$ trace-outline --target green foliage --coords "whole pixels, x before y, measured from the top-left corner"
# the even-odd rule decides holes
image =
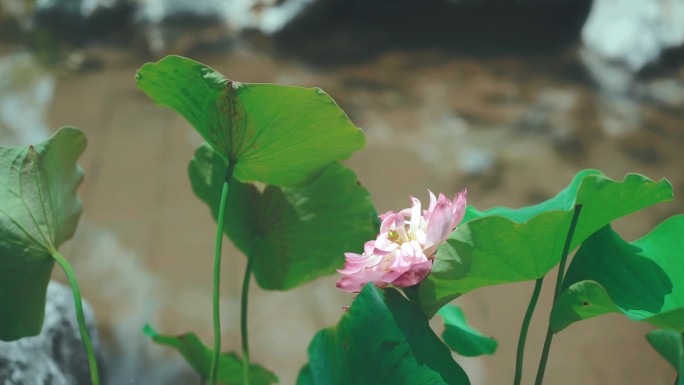
[[[631,243],[624,241],[609,225],[593,235],[580,248],[568,269],[564,283],[564,291],[552,311],[551,326],[554,331],[559,331],[574,322],[610,312],[620,312],[632,319],[647,322],[657,326],[684,332],[684,258],[684,215],[670,217],[641,239]]]
[[[441,307],[455,298],[479,287],[538,279],[542,277],[559,262],[575,205],[583,205],[570,248],[574,249],[593,233],[618,218],[660,202],[672,199],[672,187],[666,179],[656,182],[637,174],[629,174],[621,181],[615,181],[594,170],[586,170],[577,174],[572,183],[554,198],[536,205],[517,209],[499,207],[480,212],[469,206],[465,220],[438,250],[432,272],[419,288],[419,302],[428,315],[432,315]]]
[[[310,361],[301,369],[297,381],[297,385],[340,385],[351,384],[350,376],[351,370],[347,361],[345,345],[346,342],[345,337],[338,326],[334,326],[320,331],[316,334],[310,344],[308,351]]]
[[[137,73],[136,80],[139,87],[158,104],[168,107],[183,115],[222,158],[235,164],[235,178],[241,181],[256,181],[274,185],[292,187],[305,184],[328,163],[346,158],[366,144],[363,132],[353,125],[344,113],[328,95],[318,88],[305,88],[266,84],[239,83],[227,79],[214,70],[200,63],[178,56],[169,56],[156,63],[146,63]]]
[[[445,326],[445,330],[442,336],[447,346],[462,356],[471,357],[479,356],[485,354],[490,355],[494,354],[498,346],[497,341],[490,337],[484,335],[476,329],[469,325],[466,320],[463,311],[458,306],[448,305],[439,310],[438,314],[444,319]]]
[[[420,309],[413,305],[394,289],[380,290],[369,283],[355,299],[348,312],[344,314],[336,327],[324,329],[316,335],[309,348],[309,363],[301,370],[297,385],[343,385],[352,384],[357,385],[394,384],[398,385],[431,384],[470,384],[467,376],[460,366],[453,360],[449,351],[429,327],[428,321]]]
[[[86,139],[80,131],[74,128],[62,128],[50,139],[34,146],[22,147],[0,147],[0,340],[8,341],[39,334],[43,322],[47,287],[54,262],[51,256],[64,242],[73,236],[81,213],[81,203],[75,193],[82,180],[82,170],[75,164],[86,147]]]
[[[202,381],[208,380],[211,364],[212,354],[212,350],[205,346],[194,333],[187,333],[177,336],[159,335],[151,326],[147,325],[142,331],[156,343],[172,347],[179,352],[200,377]],[[242,360],[234,353],[222,353],[219,358],[218,375],[217,377],[219,382],[225,385],[243,385]],[[273,373],[259,365],[251,364],[249,373],[250,383],[254,385],[268,385],[277,383],[278,379]]]
[[[580,247],[565,276],[560,297],[554,303],[543,357],[547,358],[551,335],[576,322],[613,311],[664,328],[647,334],[648,342],[681,374],[684,367],[684,214],[667,219],[643,238],[631,243],[622,239],[609,225],[613,220],[672,198],[672,187],[666,179],[656,182],[637,174],[627,174],[622,181],[612,180],[597,170],[583,170],[556,197],[535,205],[518,209],[499,207],[481,211],[469,206],[463,222],[438,249],[430,276],[421,284],[404,290],[410,301],[393,288],[382,290],[368,283],[336,326],[319,331],[309,345],[309,361],[299,373],[297,385],[447,384],[468,385],[468,376],[452,357],[447,346],[465,357],[495,353],[498,343],[470,326],[458,306],[443,306],[460,295],[485,286],[540,279],[558,264],[576,207],[582,206],[569,249]],[[136,76],[137,85],[157,103],[181,113],[208,143],[197,150],[188,170],[193,190],[218,220],[222,200],[228,214],[220,222],[217,239],[222,240],[221,228],[252,263],[257,283],[267,290],[289,290],[343,266],[345,252],[361,252],[364,242],[375,238],[379,222],[367,190],[360,185],[354,173],[338,163],[366,144],[363,134],[328,95],[319,89],[233,82],[209,67],[183,57],[173,56],[142,66]],[[81,331],[93,372],[93,384],[98,382],[95,362],[82,319],[79,290],[70,266],[56,250],[75,233],[82,207],[76,193],[83,173],[76,163],[86,146],[85,136],[75,128],[63,128],[47,141],[31,147],[0,147],[0,340],[10,341],[40,333],[43,321],[46,291],[55,258],[62,264],[74,290]],[[225,385],[278,383],[278,378],[267,369],[240,359],[235,353],[219,353],[218,279],[215,283],[215,350],[208,349],[193,332],[177,336],[160,335],[147,325],[143,331],[155,342],[176,349],[204,381],[211,377],[212,359],[218,357],[218,380]],[[438,312],[445,320],[444,344],[431,329],[427,318]],[[243,353],[247,358],[246,290],[243,294]],[[229,187],[226,201],[221,198],[225,182]],[[220,265],[220,241],[215,264]]]
[[[330,164],[310,185],[299,188],[284,188],[273,186],[261,186],[231,181],[224,231],[247,257],[254,258],[254,273],[257,281],[262,288],[273,290],[287,290],[326,274],[330,274],[343,265],[345,252],[362,250],[363,243],[374,237],[379,226],[376,213],[367,190],[358,184],[357,178],[352,171],[337,163]],[[190,178],[195,194],[209,206],[213,216],[217,218],[226,162],[205,144],[197,150],[189,168]]]
[[[677,383],[674,385],[684,385],[684,337],[682,333],[670,330],[664,330],[660,329],[649,332],[646,337],[648,341],[659,354],[668,361],[679,374]]]

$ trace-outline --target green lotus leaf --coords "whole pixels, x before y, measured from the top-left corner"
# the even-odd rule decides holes
[[[310,361],[300,371],[297,381],[297,385],[340,385],[351,384],[350,375],[350,369],[346,358],[345,343],[344,337],[337,326],[321,330],[313,338],[308,350]]]
[[[254,259],[254,273],[257,281],[262,288],[270,290],[287,290],[324,275],[331,274],[344,265],[344,252],[360,252],[365,242],[375,237],[379,225],[377,215],[367,190],[360,185],[354,173],[338,163],[332,163],[309,185],[299,188],[287,188],[249,184],[231,180],[224,227],[226,233],[240,250],[247,256]],[[205,144],[197,150],[189,168],[190,178],[195,194],[209,206],[215,219],[218,215],[219,203],[226,163],[219,155]]]
[[[365,145],[365,138],[361,130],[354,126],[345,114],[329,96],[318,88],[306,88],[266,84],[235,83],[209,67],[189,59],[177,56],[169,56],[156,63],[146,63],[137,73],[136,80],[139,87],[158,104],[171,108],[186,118],[189,122],[220,156],[235,164],[234,176],[241,181],[256,181],[274,185],[292,187],[305,184],[328,163],[346,158]]]
[[[42,326],[44,315],[47,287],[54,262],[52,255],[64,242],[73,236],[81,213],[81,204],[75,192],[82,181],[82,171],[76,163],[86,146],[85,136],[76,128],[62,128],[47,141],[29,147],[12,147],[0,146],[0,340],[9,341],[38,334]]]
[[[420,284],[418,296],[421,307],[430,315],[455,298],[479,287],[538,279],[542,277],[558,264],[576,205],[582,206],[571,244],[572,251],[593,233],[616,219],[654,204],[672,199],[672,185],[666,180],[655,182],[639,174],[629,174],[621,181],[612,180],[596,170],[586,170],[577,174],[570,185],[553,198],[537,205],[516,209],[499,207],[480,212],[469,206],[464,221],[438,249],[431,274]]]
[[[423,312],[394,289],[381,290],[368,283],[360,293],[336,327],[324,329],[315,336],[309,348],[309,363],[301,370],[297,385],[365,385],[386,384],[403,385],[426,384],[436,385],[441,384],[459,385],[470,383],[465,372],[453,359],[449,350],[430,329],[428,321]]]
[[[653,330],[646,335],[647,340],[656,351],[672,365],[679,375],[675,385],[684,385],[684,338],[682,333],[670,330],[658,329],[660,330]]]
[[[444,341],[450,349],[463,356],[470,357],[480,356],[485,354],[490,355],[494,354],[498,346],[498,342],[492,338],[486,336],[468,324],[461,308],[452,305],[448,305],[439,310],[438,314],[444,319],[445,326],[445,330],[442,336]]]
[[[155,343],[171,347],[178,351],[200,377],[203,384],[209,378],[213,351],[204,345],[194,333],[187,333],[177,336],[159,335],[150,325],[146,325],[143,330],[144,334],[151,338]],[[217,377],[218,382],[225,385],[243,385],[242,359],[238,357],[235,353],[221,353],[218,364]],[[259,365],[255,364],[250,364],[249,375],[250,384],[259,385],[268,385],[278,383],[278,379],[275,374]]]
[[[630,243],[624,240],[608,226],[595,233],[580,247],[568,269],[563,284],[563,291],[554,306],[551,318],[551,329],[556,332],[561,330],[575,322],[610,312],[619,312],[634,320],[647,322],[660,327],[684,332],[684,237],[684,215],[679,215],[670,218],[660,224],[651,232],[637,241]]]

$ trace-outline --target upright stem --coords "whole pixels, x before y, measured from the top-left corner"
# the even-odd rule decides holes
[[[535,381],[535,385],[540,385],[542,384],[549,352],[553,336],[553,334],[549,328],[547,332],[543,348],[542,354]]]
[[[574,233],[582,207],[582,204],[575,206],[573,215],[567,235],[561,258],[559,265],[553,300],[554,305],[561,292],[563,280],[570,247]],[[549,324],[546,336],[535,382],[535,385],[540,385],[542,384],[553,335]]]
[[[62,268],[71,286],[75,306],[77,321],[79,328],[81,338],[87,355],[91,378],[92,385],[99,385],[99,374],[97,366],[97,363],[92,345],[88,332],[84,316],[81,297],[80,290],[74,271],[68,262],[58,251],[54,250],[51,255]]]
[[[224,220],[229,188],[229,183],[232,177],[234,166],[232,161],[227,170],[222,189],[220,201],[219,211],[217,219],[217,228],[215,244],[215,250],[213,274],[213,315],[214,337],[214,346],[211,364],[209,380],[211,385],[216,385],[217,381],[218,366],[221,347],[220,305],[219,303],[220,297],[220,284],[221,256],[223,236]]]
[[[254,257],[249,257],[244,276],[241,297],[241,336],[242,342],[243,364],[243,385],[250,385],[249,368],[250,364],[249,353],[248,330],[248,295]]]
[[[675,379],[675,385],[684,385],[684,378],[682,375],[681,371],[684,370],[681,363],[678,369],[677,370],[677,375]],[[681,336],[681,341],[683,348],[684,346],[684,333],[682,333]]]
[[[514,385],[520,385],[521,383],[523,366],[523,360],[526,341],[528,331],[532,316],[534,312],[541,290],[544,277],[536,280],[534,289],[526,312],[524,318],[520,333],[517,350]]]

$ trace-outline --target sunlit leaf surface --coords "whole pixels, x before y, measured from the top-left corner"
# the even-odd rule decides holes
[[[575,205],[583,205],[571,245],[571,251],[596,231],[618,218],[660,202],[672,199],[672,186],[666,179],[656,182],[637,174],[629,174],[621,181],[613,180],[594,170],[586,170],[577,174],[572,183],[555,197],[537,205],[516,209],[499,207],[480,212],[469,206],[465,220],[438,250],[432,272],[419,288],[419,300],[426,313],[431,315],[444,305],[459,296],[480,287],[541,278],[559,263]]]
[[[266,84],[239,83],[229,80],[211,68],[189,59],[177,56],[169,56],[158,62],[145,64],[138,72],[136,79],[139,87],[158,104],[168,107],[183,115],[207,142],[226,160],[235,163],[235,177],[241,181],[256,181],[274,185],[293,187],[307,182],[328,163],[346,158],[365,145],[365,138],[361,130],[354,126],[345,114],[327,94],[318,88],[306,88]]]
[[[657,326],[684,332],[684,214],[669,218],[644,237],[632,243],[626,242],[608,225],[587,240],[578,251],[568,269],[564,283],[563,293],[559,298],[552,313],[551,326],[554,331],[559,331],[574,322],[610,312],[620,312],[632,319],[647,322]]]

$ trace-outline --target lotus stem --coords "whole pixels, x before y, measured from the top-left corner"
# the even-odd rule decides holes
[[[553,301],[554,305],[561,293],[562,287],[568,255],[570,251],[570,247],[574,233],[582,207],[582,204],[575,206],[571,223],[567,235],[561,258],[559,265]],[[535,385],[540,385],[542,384],[551,344],[553,336],[553,333],[549,324],[538,369],[536,378]]]
[[[543,277],[536,280],[533,292],[522,324],[517,348],[515,372],[514,385],[520,385],[521,383],[523,366],[523,359],[527,335],[530,324],[541,290],[544,277]]]
[[[75,273],[66,259],[55,249],[51,254],[54,259],[62,268],[71,286],[74,302],[77,321],[82,342],[86,352],[89,366],[92,385],[100,385],[97,362],[89,335],[83,311],[82,300],[80,290]]]
[[[214,338],[214,346],[211,363],[209,381],[211,385],[216,385],[217,381],[218,366],[221,349],[220,301],[220,284],[221,258],[223,235],[224,224],[229,187],[229,183],[232,178],[234,167],[234,162],[231,162],[227,169],[222,189],[217,224],[213,273],[213,316]]]

